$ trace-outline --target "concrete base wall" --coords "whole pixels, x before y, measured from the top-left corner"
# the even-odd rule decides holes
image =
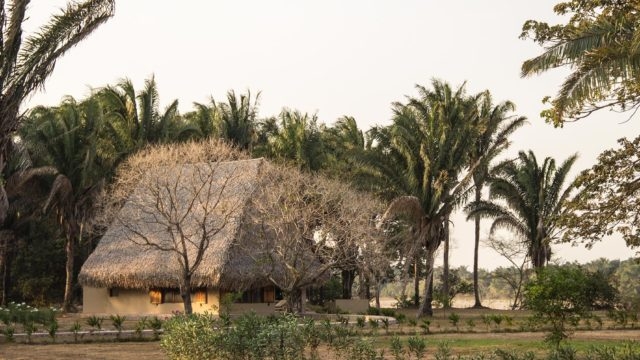
[[[104,288],[83,287],[83,313],[90,314],[109,314],[132,315],[152,315],[167,314],[177,311],[184,312],[184,307],[182,303],[165,303],[156,305],[151,303],[148,292],[143,290],[118,289],[118,295],[110,298],[108,289]],[[192,308],[195,313],[202,313],[206,312],[218,314],[219,304],[219,291],[216,289],[207,289],[207,303],[192,303]]]

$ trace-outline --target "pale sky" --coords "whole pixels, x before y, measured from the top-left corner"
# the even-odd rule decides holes
[[[516,114],[526,116],[530,123],[515,134],[507,156],[513,156],[520,150],[532,149],[541,163],[548,155],[560,162],[576,151],[580,156],[574,167],[577,171],[591,166],[600,152],[614,146],[618,138],[638,135],[638,118],[624,123],[628,115],[606,111],[561,129],[555,129],[539,118],[543,96],[555,94],[567,71],[558,71],[523,80],[519,77],[521,62],[540,53],[541,49],[532,42],[518,39],[522,25],[526,19],[560,21],[551,11],[557,0],[453,0],[445,1],[411,0],[223,0],[216,1],[186,0],[178,2],[151,0],[117,1],[115,17],[60,60],[44,91],[33,96],[28,105],[56,105],[66,94],[82,99],[94,88],[116,83],[120,78],[129,77],[140,90],[146,78],[155,73],[163,108],[174,99],[179,99],[183,113],[192,109],[192,102],[206,102],[210,96],[223,101],[227,90],[261,92],[260,117],[276,115],[283,106],[319,115],[320,121],[330,124],[343,115],[354,116],[362,129],[390,123],[391,102],[404,100],[405,95],[415,95],[414,84],[429,85],[431,78],[439,78],[457,86],[466,80],[469,93],[490,89],[496,101],[512,100],[517,106]],[[587,261],[601,257],[626,259],[636,254],[619,239],[606,239],[591,250],[567,245],[553,246],[557,257],[567,261]],[[473,224],[459,215],[454,218],[452,265],[471,265],[473,261]],[[65,4],[66,0],[32,0],[26,32],[32,31]],[[480,266],[488,269],[507,264],[490,249],[481,249]]]

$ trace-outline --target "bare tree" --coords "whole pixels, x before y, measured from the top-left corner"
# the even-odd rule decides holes
[[[302,310],[301,295],[304,288],[321,282],[327,278],[330,270],[359,265],[351,262],[356,261],[347,248],[369,246],[376,241],[379,231],[375,228],[374,217],[382,210],[378,203],[364,194],[355,191],[346,185],[317,176],[302,173],[294,168],[271,165],[269,171],[263,172],[263,180],[252,200],[252,213],[243,230],[253,233],[256,241],[245,245],[244,251],[254,259],[254,269],[262,274],[268,281],[281,289],[287,300],[289,312]]]
[[[504,280],[511,288],[513,292],[513,301],[511,304],[512,309],[514,310],[520,307],[522,302],[522,287],[527,277],[528,271],[529,259],[526,244],[518,241],[509,240],[491,235],[484,243],[510,262],[511,267],[506,269],[498,270],[494,271],[494,275]]]
[[[192,313],[191,296],[193,276],[206,258],[213,239],[220,233],[226,231],[241,219],[243,205],[253,190],[252,183],[247,179],[257,176],[255,172],[248,171],[247,162],[228,162],[243,158],[242,154],[221,142],[210,141],[203,143],[192,143],[150,148],[126,162],[119,173],[116,183],[108,194],[109,198],[106,208],[108,217],[113,219],[112,227],[120,228],[124,237],[141,246],[141,250],[153,249],[170,255],[166,266],[177,263],[174,281],[178,283],[186,314]]]

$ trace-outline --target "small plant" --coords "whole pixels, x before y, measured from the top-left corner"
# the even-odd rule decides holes
[[[378,320],[376,319],[369,319],[368,322],[369,322],[369,326],[373,329],[377,329],[379,325]]]
[[[104,318],[95,315],[88,318],[87,318],[86,322],[91,328],[90,333],[92,334],[94,330],[96,330],[100,331],[102,328],[102,323],[104,320]]]
[[[344,316],[340,314],[337,314],[336,316],[337,320],[341,325],[346,326],[349,324],[349,320],[348,317]]]
[[[117,331],[116,337],[119,341],[123,327],[124,322],[126,319],[126,317],[118,315],[111,315],[110,318],[114,327]]]
[[[487,314],[483,314],[481,317],[482,321],[486,326],[487,327],[487,331],[490,331],[490,325],[492,324],[493,320],[492,321],[492,316]]]
[[[358,328],[364,328],[366,324],[365,319],[365,317],[357,317],[356,320],[356,324]]]
[[[502,315],[498,314],[495,314],[491,316],[492,321],[495,323],[496,329],[499,329],[501,324],[503,320],[504,319]]]
[[[158,340],[160,331],[161,330],[163,325],[163,321],[157,317],[155,315],[149,322],[149,327],[153,330],[154,340]]]
[[[466,320],[466,324],[471,332],[472,332],[476,325],[474,320],[471,318],[470,318]]]
[[[459,324],[460,317],[457,313],[453,312],[449,315],[449,317],[448,318],[451,324],[455,327],[457,331],[459,331],[458,322]]]
[[[383,318],[381,321],[383,329],[384,329],[386,334],[388,334],[389,330],[389,319],[387,318]]]
[[[23,329],[27,337],[27,343],[31,343],[31,337],[33,333],[37,331],[37,328],[34,322],[32,321],[25,321],[27,322],[23,323]]]
[[[71,326],[70,330],[74,335],[74,342],[77,343],[78,341],[78,333],[80,332],[81,328],[79,321],[75,321],[73,325]]]
[[[514,318],[512,316],[504,315],[502,316],[508,327],[509,325],[509,327],[513,326],[513,322]]]
[[[136,324],[135,330],[135,334],[140,340],[142,337],[143,331],[145,330],[148,325],[148,318],[143,316],[143,317],[140,318]]]
[[[417,326],[417,320],[412,318],[408,320],[409,325],[413,327]]]
[[[453,357],[452,352],[448,343],[444,342],[438,344],[438,349],[435,355],[435,359],[438,360],[451,360]]]
[[[419,336],[412,336],[407,339],[409,352],[413,353],[415,355],[416,359],[422,359],[424,356],[426,352],[426,340],[423,338]]]
[[[12,342],[16,339],[14,339],[15,328],[11,325],[6,325],[5,330],[4,328],[3,333],[7,342]]]
[[[360,360],[377,360],[378,358],[377,354],[375,350],[371,341],[360,338],[355,340],[351,345],[348,352],[349,355],[349,359]]]
[[[395,360],[404,360],[405,358],[404,353],[405,355],[405,351],[403,347],[402,342],[398,336],[397,335],[392,337],[390,345],[391,349],[391,352],[394,357]]]
[[[48,327],[48,333],[54,343],[55,343],[56,339],[57,333],[59,326],[57,319],[55,319],[55,318],[51,320]]]
[[[424,334],[428,334],[430,331],[431,320],[423,319],[421,324],[420,325],[420,326],[423,330]]]

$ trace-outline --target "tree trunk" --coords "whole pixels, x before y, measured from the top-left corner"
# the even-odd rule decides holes
[[[367,298],[367,293],[365,288],[368,284],[363,273],[361,273],[357,276],[359,276],[359,282],[358,295],[360,299],[364,299]]]
[[[352,289],[355,276],[355,270],[351,269],[353,270],[342,270],[341,272],[342,284],[342,298],[345,299],[352,299]]]
[[[189,315],[193,313],[191,297],[191,277],[188,275],[183,275],[182,284],[180,285],[180,289],[181,297],[183,301],[184,309],[185,314]]]
[[[419,306],[420,302],[420,292],[419,288],[420,276],[420,266],[421,262],[418,255],[414,260],[414,304],[415,306]]]
[[[449,222],[447,216],[444,226],[444,232],[443,267],[443,283],[444,301],[443,308],[450,308],[451,306],[450,292],[449,290],[450,286],[449,281]]]
[[[376,282],[376,291],[375,298],[376,308],[379,310],[381,308],[380,303],[380,297],[381,283],[380,281],[376,279],[375,284]]]
[[[5,239],[2,239],[0,245],[0,265],[2,272],[2,277],[1,281],[2,291],[0,295],[1,296],[0,301],[0,306],[6,306],[7,289],[8,269],[7,261],[8,263],[8,251],[7,247],[8,245]]]
[[[66,264],[65,268],[66,272],[65,287],[63,303],[63,311],[68,312],[72,311],[73,291],[74,263],[75,249],[75,237],[71,236],[67,238],[65,246],[66,254]]]
[[[473,308],[483,308],[480,298],[479,293],[478,267],[479,257],[480,230],[480,216],[475,214],[474,221],[475,228],[474,239],[474,251],[473,274],[473,282],[475,302]],[[476,185],[475,194],[475,200],[477,204],[481,199],[481,195],[482,189]]]
[[[433,278],[434,257],[436,249],[431,249],[427,248],[426,253],[425,280],[425,286],[424,299],[419,308],[417,316],[419,317],[426,316],[433,316],[433,311],[431,303],[432,300],[429,289],[432,288]]]
[[[287,302],[287,312],[292,313],[298,313],[300,312],[301,304],[301,292],[298,288],[293,290],[284,292],[284,297]]]

